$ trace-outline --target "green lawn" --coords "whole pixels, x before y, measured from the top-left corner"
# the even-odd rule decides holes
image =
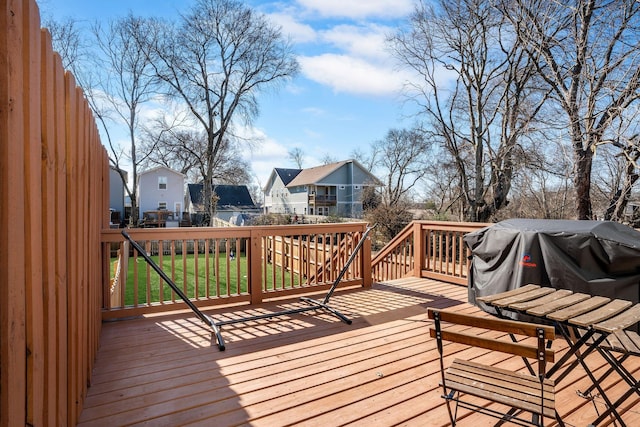
[[[247,270],[248,266],[247,260],[244,254],[233,260],[227,260],[226,254],[221,253],[218,258],[218,266],[214,256],[209,255],[209,296],[235,295],[248,292]],[[134,271],[136,264],[131,257],[129,261],[124,306],[132,306],[136,298],[135,291],[137,287],[137,304],[146,304],[148,298],[146,289],[147,273],[150,277],[149,302],[160,302],[160,293],[162,288],[163,301],[172,301],[172,289],[146,262],[143,257],[139,257],[137,264],[137,285],[134,281]],[[195,255],[187,254],[184,265],[182,255],[175,255],[175,277],[173,281],[187,297],[194,298],[196,294]],[[198,258],[197,293],[199,298],[204,298],[207,294],[207,272],[205,254],[199,254]],[[282,268],[276,266],[276,279],[279,283],[284,273],[284,282],[287,284],[291,283],[291,275],[289,271],[282,272]],[[171,279],[171,256],[163,256],[161,268]],[[267,288],[273,288],[273,265],[267,264],[267,271],[263,273],[267,281]],[[159,256],[150,256],[154,263],[160,266]],[[298,285],[298,275],[293,275],[293,284]],[[184,283],[184,272],[186,268],[186,289]],[[116,260],[112,259],[112,271]],[[227,267],[229,267],[229,274],[227,277]],[[179,300],[179,296],[175,295],[175,299]]]

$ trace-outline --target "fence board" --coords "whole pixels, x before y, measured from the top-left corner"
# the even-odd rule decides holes
[[[45,342],[44,355],[45,364],[44,383],[44,390],[57,390],[56,372],[57,366],[55,362],[57,351],[56,341],[57,313],[56,288],[55,278],[56,270],[55,256],[48,252],[55,247],[56,233],[56,223],[50,219],[55,218],[56,210],[55,196],[56,188],[55,163],[56,163],[55,136],[54,70],[55,65],[50,36],[47,31],[41,31],[41,61],[43,65],[41,85],[42,95],[42,167],[41,185],[42,191],[42,216],[50,220],[42,222],[42,251],[44,312],[45,325],[43,329]],[[44,425],[56,425],[55,418],[57,408],[55,395],[45,394],[43,406],[45,413]]]
[[[44,358],[43,314],[42,281],[42,262],[41,215],[42,211],[41,170],[41,136],[40,103],[28,101],[41,99],[41,91],[40,78],[42,70],[40,59],[41,52],[40,23],[37,8],[34,3],[26,3],[24,14],[25,36],[23,40],[23,61],[26,61],[23,72],[23,89],[22,96],[26,97],[24,122],[25,128],[24,142],[25,156],[24,170],[25,174],[24,200],[25,204],[25,244],[24,267],[27,273],[25,285],[26,297],[27,355],[27,424],[32,425],[43,425],[44,387],[44,367],[41,362]]]
[[[0,395],[0,425],[24,425],[26,412],[26,368],[25,291],[24,287],[26,272],[24,266],[25,247],[24,240],[25,209],[22,191],[24,184],[24,146],[13,141],[24,141],[24,100],[21,95],[22,89],[23,62],[18,60],[22,54],[23,27],[21,22],[24,4],[20,1],[0,0],[1,19],[0,26],[0,56],[0,149],[0,205],[4,207],[0,212],[0,233],[3,237],[0,241],[0,302],[2,306],[0,310],[0,390],[11,390]]]
[[[54,280],[56,291],[56,329],[57,335],[53,338],[56,342],[57,348],[56,373],[57,389],[51,389],[56,391],[56,417],[58,425],[63,424],[66,419],[68,404],[68,365],[67,361],[69,356],[67,323],[68,301],[68,292],[67,285],[68,281],[67,252],[68,244],[66,236],[67,196],[66,176],[67,172],[65,139],[66,135],[65,104],[64,93],[65,79],[61,59],[58,55],[54,55],[54,85],[53,92],[55,125],[55,135],[52,143],[55,147],[55,204],[55,217],[53,221],[55,228],[55,245],[51,248],[55,254],[56,271]]]

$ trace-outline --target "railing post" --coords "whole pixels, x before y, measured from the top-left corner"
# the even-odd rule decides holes
[[[424,246],[425,240],[422,234],[422,225],[420,221],[415,221],[413,225],[413,251],[414,249],[413,258],[413,277],[421,277],[423,265],[427,265],[424,261],[426,252]]]
[[[361,252],[362,266],[361,270],[362,274],[363,286],[365,288],[371,288],[373,280],[372,277],[371,256],[372,248],[371,239],[367,236],[362,245]]]
[[[248,270],[249,274],[248,281],[248,286],[250,294],[250,300],[251,304],[259,304],[263,300],[262,291],[262,243],[264,232],[254,229],[250,230],[250,238],[248,248],[249,252],[248,257],[249,261]]]
[[[111,244],[103,242],[101,245],[102,253],[101,252],[102,268],[102,309],[111,309],[110,300],[111,273],[110,256],[110,248]]]

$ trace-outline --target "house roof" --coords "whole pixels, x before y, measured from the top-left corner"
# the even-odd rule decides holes
[[[177,171],[165,166],[158,166],[141,172],[137,175],[142,175],[158,171],[163,169],[169,172],[185,177],[186,175],[178,171]]]
[[[218,208],[230,207],[252,209],[257,208],[252,198],[246,185],[214,185],[213,190],[219,198],[217,204]],[[201,207],[203,206],[203,183],[198,184],[188,184],[188,193],[192,204]]]
[[[302,170],[295,178],[285,185],[289,187],[304,185],[315,184],[320,182],[327,176],[349,163],[353,163],[361,169],[371,176],[372,182],[379,186],[379,180],[369,173],[364,167],[354,160],[345,160],[339,162],[323,165]]]
[[[286,186],[294,179],[304,170],[302,169],[292,169],[278,168],[274,168],[275,173],[279,176],[285,186]]]

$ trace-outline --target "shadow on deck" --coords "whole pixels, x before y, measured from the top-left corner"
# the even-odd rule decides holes
[[[220,352],[210,331],[190,311],[103,324],[100,349],[79,425],[176,425],[231,426],[337,425],[388,426],[392,425],[447,426],[449,421],[439,385],[439,365],[435,342],[428,337],[429,322],[426,317],[426,307],[450,308],[473,314],[480,310],[467,304],[467,288],[433,280],[409,278],[376,284],[370,289],[353,289],[336,292],[330,303],[353,320],[353,325],[346,325],[330,314],[320,311],[223,326],[222,331],[228,350]],[[587,388],[589,381],[582,370],[577,369],[561,385],[556,404],[567,425],[584,426],[604,408],[599,397],[591,401],[578,396],[575,391]],[[234,307],[206,311],[218,320],[222,320],[293,308],[302,303],[289,299],[251,307]],[[458,354],[487,363],[496,363],[507,357],[477,349],[462,348]],[[623,417],[627,425],[640,425],[640,397],[628,400]],[[461,425],[489,425],[492,420],[469,412],[461,412]],[[623,384],[612,381],[605,387],[617,396]],[[508,363],[523,363],[515,358]]]

